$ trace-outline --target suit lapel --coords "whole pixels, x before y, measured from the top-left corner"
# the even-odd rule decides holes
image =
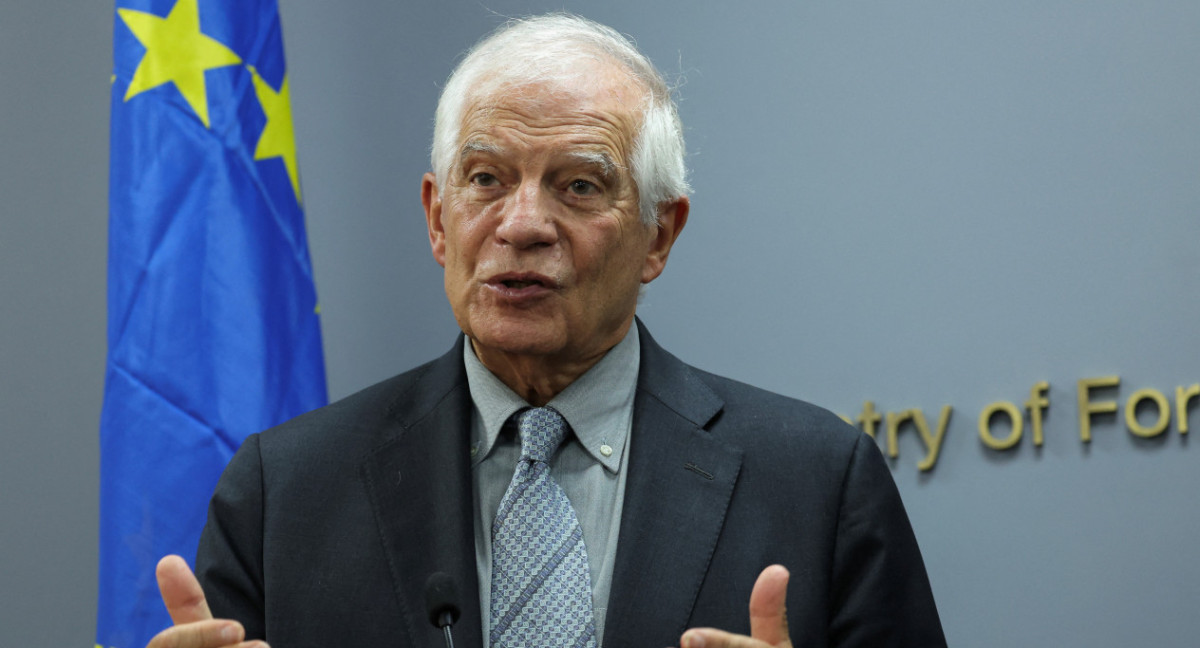
[[[397,600],[405,620],[405,627],[417,646],[441,646],[443,634],[430,623],[424,606],[424,586],[430,574],[437,571],[449,572],[458,586],[462,615],[453,632],[462,645],[481,645],[480,609],[473,538],[473,499],[469,464],[470,398],[462,362],[462,337],[450,352],[430,365],[408,392],[399,394],[390,411],[400,429],[372,453],[362,464],[362,476],[371,500],[379,536],[385,550]]]
[[[688,367],[659,347],[638,321],[642,355],[626,490],[604,640],[607,646],[674,645],[687,625],[720,532],[741,464],[741,452],[722,443],[702,428],[719,413],[723,403]]]
[[[642,353],[625,497],[604,640],[607,646],[674,645],[687,625],[721,529],[741,464],[741,452],[720,442],[703,428],[721,411],[722,402],[688,367],[659,347],[638,321]],[[407,632],[416,646],[441,646],[442,634],[428,621],[423,600],[425,580],[436,570],[452,574],[460,591],[462,616],[453,630],[458,644],[472,646],[482,645],[482,627],[473,539],[473,493],[469,467],[470,397],[461,359],[462,337],[451,351],[431,365],[393,405],[391,419],[398,429],[363,462],[362,472]]]

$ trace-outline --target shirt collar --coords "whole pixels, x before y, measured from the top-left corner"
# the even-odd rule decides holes
[[[636,325],[631,325],[625,337],[591,368],[546,404],[562,414],[586,452],[611,472],[617,472],[632,423],[633,402],[640,363],[639,337]],[[513,414],[530,405],[487,369],[477,357],[470,343],[464,345],[464,362],[475,413],[482,425],[481,436],[472,438],[472,466],[476,465],[491,452],[504,425]]]

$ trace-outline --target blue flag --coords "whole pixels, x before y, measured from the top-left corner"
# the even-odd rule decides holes
[[[317,304],[306,240],[278,8],[274,0],[117,0],[114,36],[114,73],[112,82],[107,370],[101,426],[100,549],[97,646],[138,648],[171,623],[157,591],[154,569],[159,557],[175,552],[192,561],[213,488],[227,462],[246,436],[326,403],[326,391]]]

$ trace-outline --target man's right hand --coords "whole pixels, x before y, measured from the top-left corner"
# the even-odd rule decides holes
[[[261,641],[243,642],[245,631],[241,624],[233,620],[213,619],[200,585],[184,559],[173,554],[165,557],[157,564],[156,575],[162,599],[175,625],[161,632],[152,639],[146,648],[268,648],[266,643]]]
[[[752,590],[749,606],[751,636],[738,635],[713,628],[695,628],[687,630],[681,638],[681,648],[792,648],[786,617],[786,590],[790,575],[787,569],[780,565],[771,565],[761,572]]]

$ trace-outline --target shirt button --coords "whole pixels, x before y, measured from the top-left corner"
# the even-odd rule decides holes
[[[600,452],[603,456],[607,457],[611,456],[613,452],[613,448],[606,444],[600,445]]]

